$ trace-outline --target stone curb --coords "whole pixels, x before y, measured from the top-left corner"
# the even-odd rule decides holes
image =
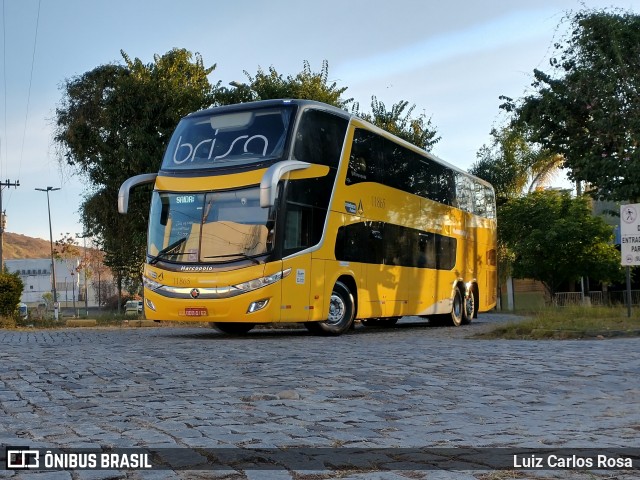
[[[94,319],[69,319],[65,321],[65,325],[68,327],[93,327],[97,325],[97,321]]]

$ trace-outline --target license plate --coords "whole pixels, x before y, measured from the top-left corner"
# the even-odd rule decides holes
[[[208,314],[207,308],[203,307],[187,307],[184,311],[184,315],[194,317],[207,316]]]

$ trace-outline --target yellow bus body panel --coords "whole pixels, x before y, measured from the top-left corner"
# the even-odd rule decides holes
[[[454,289],[457,284],[476,285],[478,290],[478,312],[487,311],[496,306],[496,222],[383,185],[365,182],[347,186],[345,182],[355,127],[370,128],[354,119],[347,132],[343,154],[321,244],[279,261],[224,271],[217,264],[212,266],[212,271],[192,272],[188,271],[174,272],[146,265],[144,275],[168,286],[189,289],[205,289],[235,285],[282,271],[291,271],[287,276],[274,284],[229,298],[211,299],[189,298],[171,298],[145,288],[145,298],[155,306],[155,311],[147,306],[146,311],[147,318],[157,320],[209,322],[249,322],[256,323],[321,321],[327,319],[329,302],[333,287],[338,280],[352,282],[358,318],[393,317],[407,315],[428,315],[450,312]],[[455,265],[451,270],[443,270],[337,261],[335,256],[336,233],[340,227],[363,221],[385,222],[456,238],[457,243]],[[156,191],[179,192],[205,192],[260,184],[265,169],[237,174],[186,178],[158,175],[155,186]],[[295,179],[321,177],[328,173],[329,167],[311,164],[307,169],[290,172],[286,178]],[[253,313],[246,313],[250,303],[264,299],[270,300],[266,307]],[[190,316],[187,312],[205,308],[207,316]],[[345,208],[346,203],[358,205],[357,213],[348,213]]]

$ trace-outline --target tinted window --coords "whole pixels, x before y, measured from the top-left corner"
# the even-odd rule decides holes
[[[382,182],[387,185],[405,191],[410,191],[412,183],[412,173],[415,175],[415,171],[412,172],[413,162],[412,152],[386,139],[382,138],[384,162],[386,166],[385,176]]]
[[[458,172],[456,174],[456,193],[457,207],[467,212],[473,213],[473,187],[474,183],[471,177]]]
[[[293,155],[295,159],[311,163],[326,165],[337,169],[347,127],[347,120],[320,110],[306,109],[303,114],[297,130]]]
[[[284,107],[241,111],[205,113],[186,117],[180,121],[169,143],[163,160],[162,169],[171,170],[214,168],[255,163],[270,159],[282,158],[295,108],[289,106]]]
[[[336,244],[335,254],[337,260],[350,261],[363,263],[392,265],[410,267],[450,270],[454,268],[456,260],[457,239],[430,232],[425,232],[401,226],[379,222],[360,222],[339,228]]]
[[[453,171],[435,161],[394,142],[366,130],[356,129],[351,151],[349,167],[345,183],[349,185],[361,182],[376,182],[448,205],[453,205],[455,201],[455,184]]]
[[[341,260],[375,264],[379,264],[383,263],[383,226],[382,222],[362,222],[339,228],[336,243],[336,259]]]
[[[373,182],[384,183],[383,176],[384,169],[380,153],[380,144],[381,138],[373,133],[360,129],[356,129],[350,154],[349,165],[345,182],[348,185],[364,182]]]
[[[323,177],[288,181],[286,187],[286,202],[284,248],[285,255],[313,246],[319,243],[321,239],[336,172],[331,168],[329,174]]]

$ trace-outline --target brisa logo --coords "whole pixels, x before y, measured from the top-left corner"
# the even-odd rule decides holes
[[[39,456],[40,455],[38,450],[32,450],[27,447],[11,447],[7,446],[5,450],[6,456],[6,470],[38,469],[40,465]]]

